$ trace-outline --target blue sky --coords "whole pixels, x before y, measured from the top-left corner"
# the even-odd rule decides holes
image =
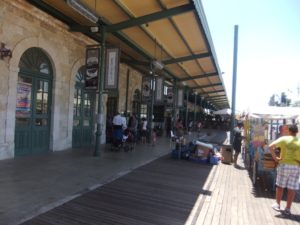
[[[267,105],[272,94],[280,94],[284,91],[291,100],[300,100],[300,67],[300,0],[202,0],[203,5],[217,57],[220,69],[224,73],[223,78],[229,100],[231,103],[232,85],[233,51],[234,37],[234,26],[237,24],[239,29],[238,36],[237,88],[236,91],[236,110],[242,110],[249,109]]]

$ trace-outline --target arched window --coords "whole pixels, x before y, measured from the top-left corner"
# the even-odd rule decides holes
[[[26,71],[35,72],[48,75],[52,74],[51,68],[52,68],[49,60],[45,53],[40,49],[36,47],[33,47],[24,52],[20,60],[19,65],[20,70]]]
[[[85,66],[82,66],[77,72],[75,76],[75,81],[76,83],[80,83],[84,84],[84,78],[85,70],[86,72]]]

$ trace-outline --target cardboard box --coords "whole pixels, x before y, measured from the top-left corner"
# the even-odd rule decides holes
[[[224,163],[231,164],[233,162],[233,158],[232,149],[231,147],[223,147],[221,148],[222,158],[222,162]]]
[[[201,157],[207,158],[208,157],[211,150],[211,149],[204,148],[200,146],[198,148],[197,146],[196,156]]]
[[[211,144],[206,143],[198,141],[195,142],[197,143],[195,143],[197,147],[196,146],[196,150],[195,155],[199,157],[207,158],[209,155],[209,154],[213,149],[213,145]]]

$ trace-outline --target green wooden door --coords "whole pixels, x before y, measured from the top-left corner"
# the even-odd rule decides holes
[[[49,148],[51,109],[52,72],[49,60],[45,54],[38,48],[31,48],[26,51],[21,58],[19,65],[20,69],[20,72],[18,76],[17,89],[15,133],[15,156],[35,155],[36,154],[48,152]]]
[[[83,75],[85,71],[85,67],[81,67],[78,71],[76,75],[76,80],[74,96],[73,119],[72,147],[83,147],[92,145],[94,141],[94,122],[93,118],[95,106],[95,92],[89,92],[85,91],[84,86],[84,77]]]

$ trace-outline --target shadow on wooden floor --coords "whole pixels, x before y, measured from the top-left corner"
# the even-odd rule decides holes
[[[166,156],[152,162],[146,165],[134,170],[130,173],[114,181],[92,191],[87,193],[22,224],[25,225],[34,225],[41,224],[54,225],[58,224],[62,225],[77,224],[112,224],[145,225],[149,224],[182,225],[187,220],[192,209],[200,194],[211,195],[209,191],[202,189],[213,166],[203,164],[199,164],[183,160],[176,160]]]

